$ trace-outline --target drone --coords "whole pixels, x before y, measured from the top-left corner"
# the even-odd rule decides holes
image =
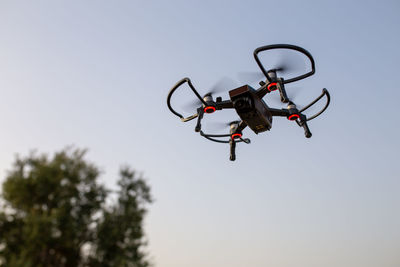
[[[315,73],[315,63],[311,54],[306,50],[298,46],[287,44],[274,44],[260,47],[254,50],[254,58],[262,73],[266,79],[259,82],[260,87],[256,89],[247,84],[229,91],[230,100],[222,100],[222,97],[216,97],[215,100],[210,92],[206,94],[202,97],[195,88],[189,78],[184,78],[176,83],[170,91],[167,97],[167,104],[169,109],[172,113],[180,118],[182,122],[187,122],[197,118],[197,122],[195,127],[195,131],[208,140],[220,143],[228,143],[230,146],[230,160],[234,161],[236,158],[235,148],[237,143],[243,142],[250,145],[250,139],[243,137],[243,131],[247,126],[256,134],[271,130],[273,117],[285,117],[290,121],[295,121],[298,126],[302,127],[306,138],[310,138],[312,134],[308,126],[307,122],[321,115],[328,108],[330,101],[330,94],[326,88],[322,89],[322,94],[315,99],[303,108],[299,109],[286,93],[285,84],[295,82],[311,76]],[[306,73],[286,80],[277,74],[284,71],[284,67],[278,67],[266,70],[259,57],[259,53],[265,51],[276,49],[287,49],[296,51],[305,55],[311,63],[311,70]],[[201,122],[205,113],[210,114],[223,109],[234,109],[241,119],[226,124],[230,126],[230,131],[226,134],[214,134],[204,133],[201,128]],[[175,91],[186,82],[200,102],[195,114],[185,117],[173,109],[171,105],[171,98]],[[269,107],[263,99],[267,95],[278,91],[280,95],[280,101],[287,104],[286,108],[278,109]],[[302,113],[322,99],[325,95],[326,99],[326,104],[320,111],[313,115],[308,117]]]

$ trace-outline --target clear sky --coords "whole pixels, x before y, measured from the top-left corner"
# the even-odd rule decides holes
[[[398,1],[142,1],[105,1],[101,0],[73,1],[6,1],[0,1],[0,182],[4,179],[16,153],[25,155],[33,149],[50,154],[72,144],[89,150],[88,159],[100,165],[104,172],[102,179],[109,186],[115,186],[119,165],[129,164],[144,174],[152,188],[155,200],[145,223],[149,242],[148,250],[154,263],[162,267],[230,267],[253,266],[296,267],[300,266],[349,267],[400,267],[400,234],[399,99],[400,25],[400,5]],[[228,146],[209,142],[194,132],[194,123],[183,124],[167,110],[166,97],[169,90],[181,77],[189,76],[200,92],[204,92],[222,77],[236,78],[239,71],[258,71],[252,52],[256,47],[276,43],[288,43],[302,46],[314,55],[317,70],[315,75],[292,86],[303,88],[299,97],[305,104],[319,94],[324,86],[332,95],[332,105],[321,117],[308,123],[314,136],[310,139],[304,138],[303,130],[285,119],[275,119],[272,131],[256,136],[247,129],[244,134],[252,139],[251,145],[237,145],[237,162],[228,161]],[[209,114],[204,120],[213,120]]]

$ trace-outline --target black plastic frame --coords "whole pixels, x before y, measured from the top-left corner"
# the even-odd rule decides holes
[[[220,143],[229,143],[231,139],[231,135],[232,134],[205,134],[204,132],[200,131],[200,135],[211,141],[212,141]],[[241,142],[250,143],[250,139],[246,138],[245,139],[241,138],[237,141],[238,140],[233,140],[237,143]],[[221,137],[229,137],[230,139],[228,140],[220,140],[214,138],[219,138]]]
[[[171,89],[168,94],[167,99],[167,105],[171,112],[177,116],[184,122],[191,120],[198,117],[198,114],[195,114],[185,118],[184,116],[174,110],[171,105],[171,98],[174,92],[182,85],[187,82],[189,86],[194,93],[204,105],[208,105],[207,104],[200,95],[194,87],[191,81],[187,76],[176,83]]]
[[[283,80],[284,85],[285,84],[301,80],[302,79],[306,78],[314,74],[315,72],[315,64],[314,60],[312,56],[308,51],[301,47],[293,45],[287,44],[275,44],[273,45],[268,45],[260,47],[255,49],[253,54],[256,61],[261,70],[266,77],[269,82],[271,82],[268,75],[266,70],[265,69],[258,56],[259,52],[275,49],[289,49],[297,51],[302,53],[307,56],[311,63],[311,71],[302,75],[286,80]]]
[[[308,108],[312,106],[316,103],[324,96],[326,96],[327,100],[326,104],[325,104],[324,108],[323,108],[318,112],[312,116],[307,118],[306,122],[307,121],[309,121],[317,117],[323,113],[326,110],[330,103],[330,95],[327,89],[325,87],[322,91],[322,94],[305,107],[303,109],[299,110],[299,113],[301,113],[308,109]]]

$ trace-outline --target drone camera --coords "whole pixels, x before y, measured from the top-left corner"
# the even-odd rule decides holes
[[[233,102],[234,107],[238,110],[245,111],[250,110],[252,107],[252,103],[251,98],[245,96],[240,98],[239,98],[234,101]]]
[[[244,113],[242,112],[247,112],[253,109],[253,102],[252,91],[254,91],[254,89],[247,85],[240,87],[230,91],[229,92],[233,105],[234,108],[239,112]]]

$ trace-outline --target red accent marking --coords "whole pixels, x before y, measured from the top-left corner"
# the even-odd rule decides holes
[[[267,86],[267,88],[270,92],[273,91],[277,90],[277,83],[275,82],[271,83]],[[274,85],[274,88],[271,89],[271,87],[273,87]]]
[[[289,116],[288,119],[292,121],[298,119],[299,119],[300,116],[297,114],[293,114]]]
[[[204,112],[207,113],[212,113],[216,111],[216,108],[212,106],[208,106],[204,108]]]
[[[243,135],[239,133],[235,133],[231,135],[232,140],[233,139],[237,138],[241,138],[242,136]]]

